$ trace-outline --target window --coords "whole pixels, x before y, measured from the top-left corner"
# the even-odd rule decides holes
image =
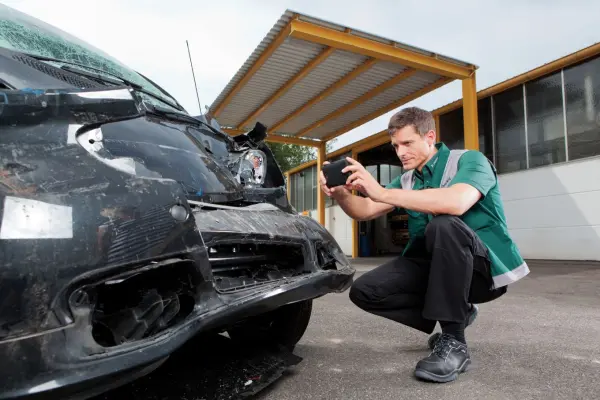
[[[600,155],[600,57],[579,65],[564,70],[564,78],[566,101],[568,159],[571,160]]]
[[[378,166],[376,165],[369,165],[364,168],[376,179],[374,180],[378,180]]]
[[[566,161],[566,155],[562,87],[562,81],[561,72],[549,76],[526,83],[527,134],[529,153],[529,168],[541,166]]]
[[[491,98],[487,97],[478,101],[478,120],[479,142],[479,149],[489,160],[494,161],[493,154],[493,140],[492,121],[491,102]]]
[[[523,90],[523,86],[518,86],[494,96],[494,116],[496,140],[496,165],[499,172],[503,173],[526,169],[527,167],[527,158],[525,142],[525,122],[524,111]]]
[[[395,178],[400,176],[403,172],[403,171],[401,166],[391,165],[390,168],[390,182],[394,180]]]
[[[449,149],[464,149],[464,140],[463,109],[461,108],[451,111],[445,114],[440,115],[439,119],[440,139]]]
[[[313,184],[312,186],[313,171],[313,167],[303,170],[304,176],[304,180],[303,184],[304,190],[303,189],[304,195],[304,206],[303,210],[312,210],[314,207],[312,203],[312,192]]]
[[[383,165],[380,165],[380,176],[379,183],[384,186],[390,183],[390,165],[385,164],[381,164]]]

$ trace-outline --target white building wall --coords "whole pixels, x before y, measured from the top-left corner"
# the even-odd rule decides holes
[[[351,256],[352,252],[352,221],[343,211],[339,205],[325,208],[325,226],[337,241],[346,256]],[[317,210],[311,210],[310,215],[312,218],[318,221],[318,217]]]
[[[565,260],[600,260],[600,157],[588,159],[500,175],[499,182],[504,202],[507,220],[511,235],[525,258]]]

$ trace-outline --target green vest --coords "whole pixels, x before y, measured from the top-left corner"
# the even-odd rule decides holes
[[[503,205],[498,185],[497,173],[493,164],[479,151],[465,150],[450,150],[442,143],[437,143],[438,153],[428,162],[421,172],[414,170],[407,171],[392,181],[387,187],[408,190],[418,190],[430,188],[442,188],[451,186],[457,183],[466,183],[478,189],[482,194],[482,198],[460,217],[477,235],[487,248],[491,264],[491,271],[495,288],[506,286],[519,280],[529,273],[529,269],[508,231]],[[426,226],[433,216],[428,214],[407,210],[410,239],[404,251],[405,254],[416,238],[424,236]]]

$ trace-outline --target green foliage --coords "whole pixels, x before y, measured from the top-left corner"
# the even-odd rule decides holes
[[[275,158],[281,169],[284,172],[309,161],[316,160],[317,156],[316,148],[304,146],[289,144],[267,142],[267,144],[273,153]],[[336,140],[334,139],[326,144],[327,152],[330,152],[332,147]]]

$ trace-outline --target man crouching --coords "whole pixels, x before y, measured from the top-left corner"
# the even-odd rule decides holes
[[[415,370],[415,376],[429,381],[444,382],[455,380],[471,363],[464,329],[473,322],[477,313],[476,304],[492,301],[506,293],[507,286],[526,276],[530,271],[509,234],[494,166],[481,152],[472,150],[450,150],[442,143],[437,143],[434,119],[430,112],[413,107],[404,109],[392,116],[388,128],[392,145],[405,171],[385,187],[381,186],[363,166],[355,160],[348,158],[350,165],[343,170],[351,174],[344,186],[329,188],[322,172],[319,185],[326,195],[335,198],[345,213],[353,219],[362,221],[376,218],[398,208],[407,211],[410,240],[401,256],[357,278],[350,291],[350,300],[363,310],[395,321],[428,334],[432,333],[438,321],[443,332],[430,346],[434,349],[429,356],[419,361]],[[354,196],[351,190],[356,190],[366,197]]]

